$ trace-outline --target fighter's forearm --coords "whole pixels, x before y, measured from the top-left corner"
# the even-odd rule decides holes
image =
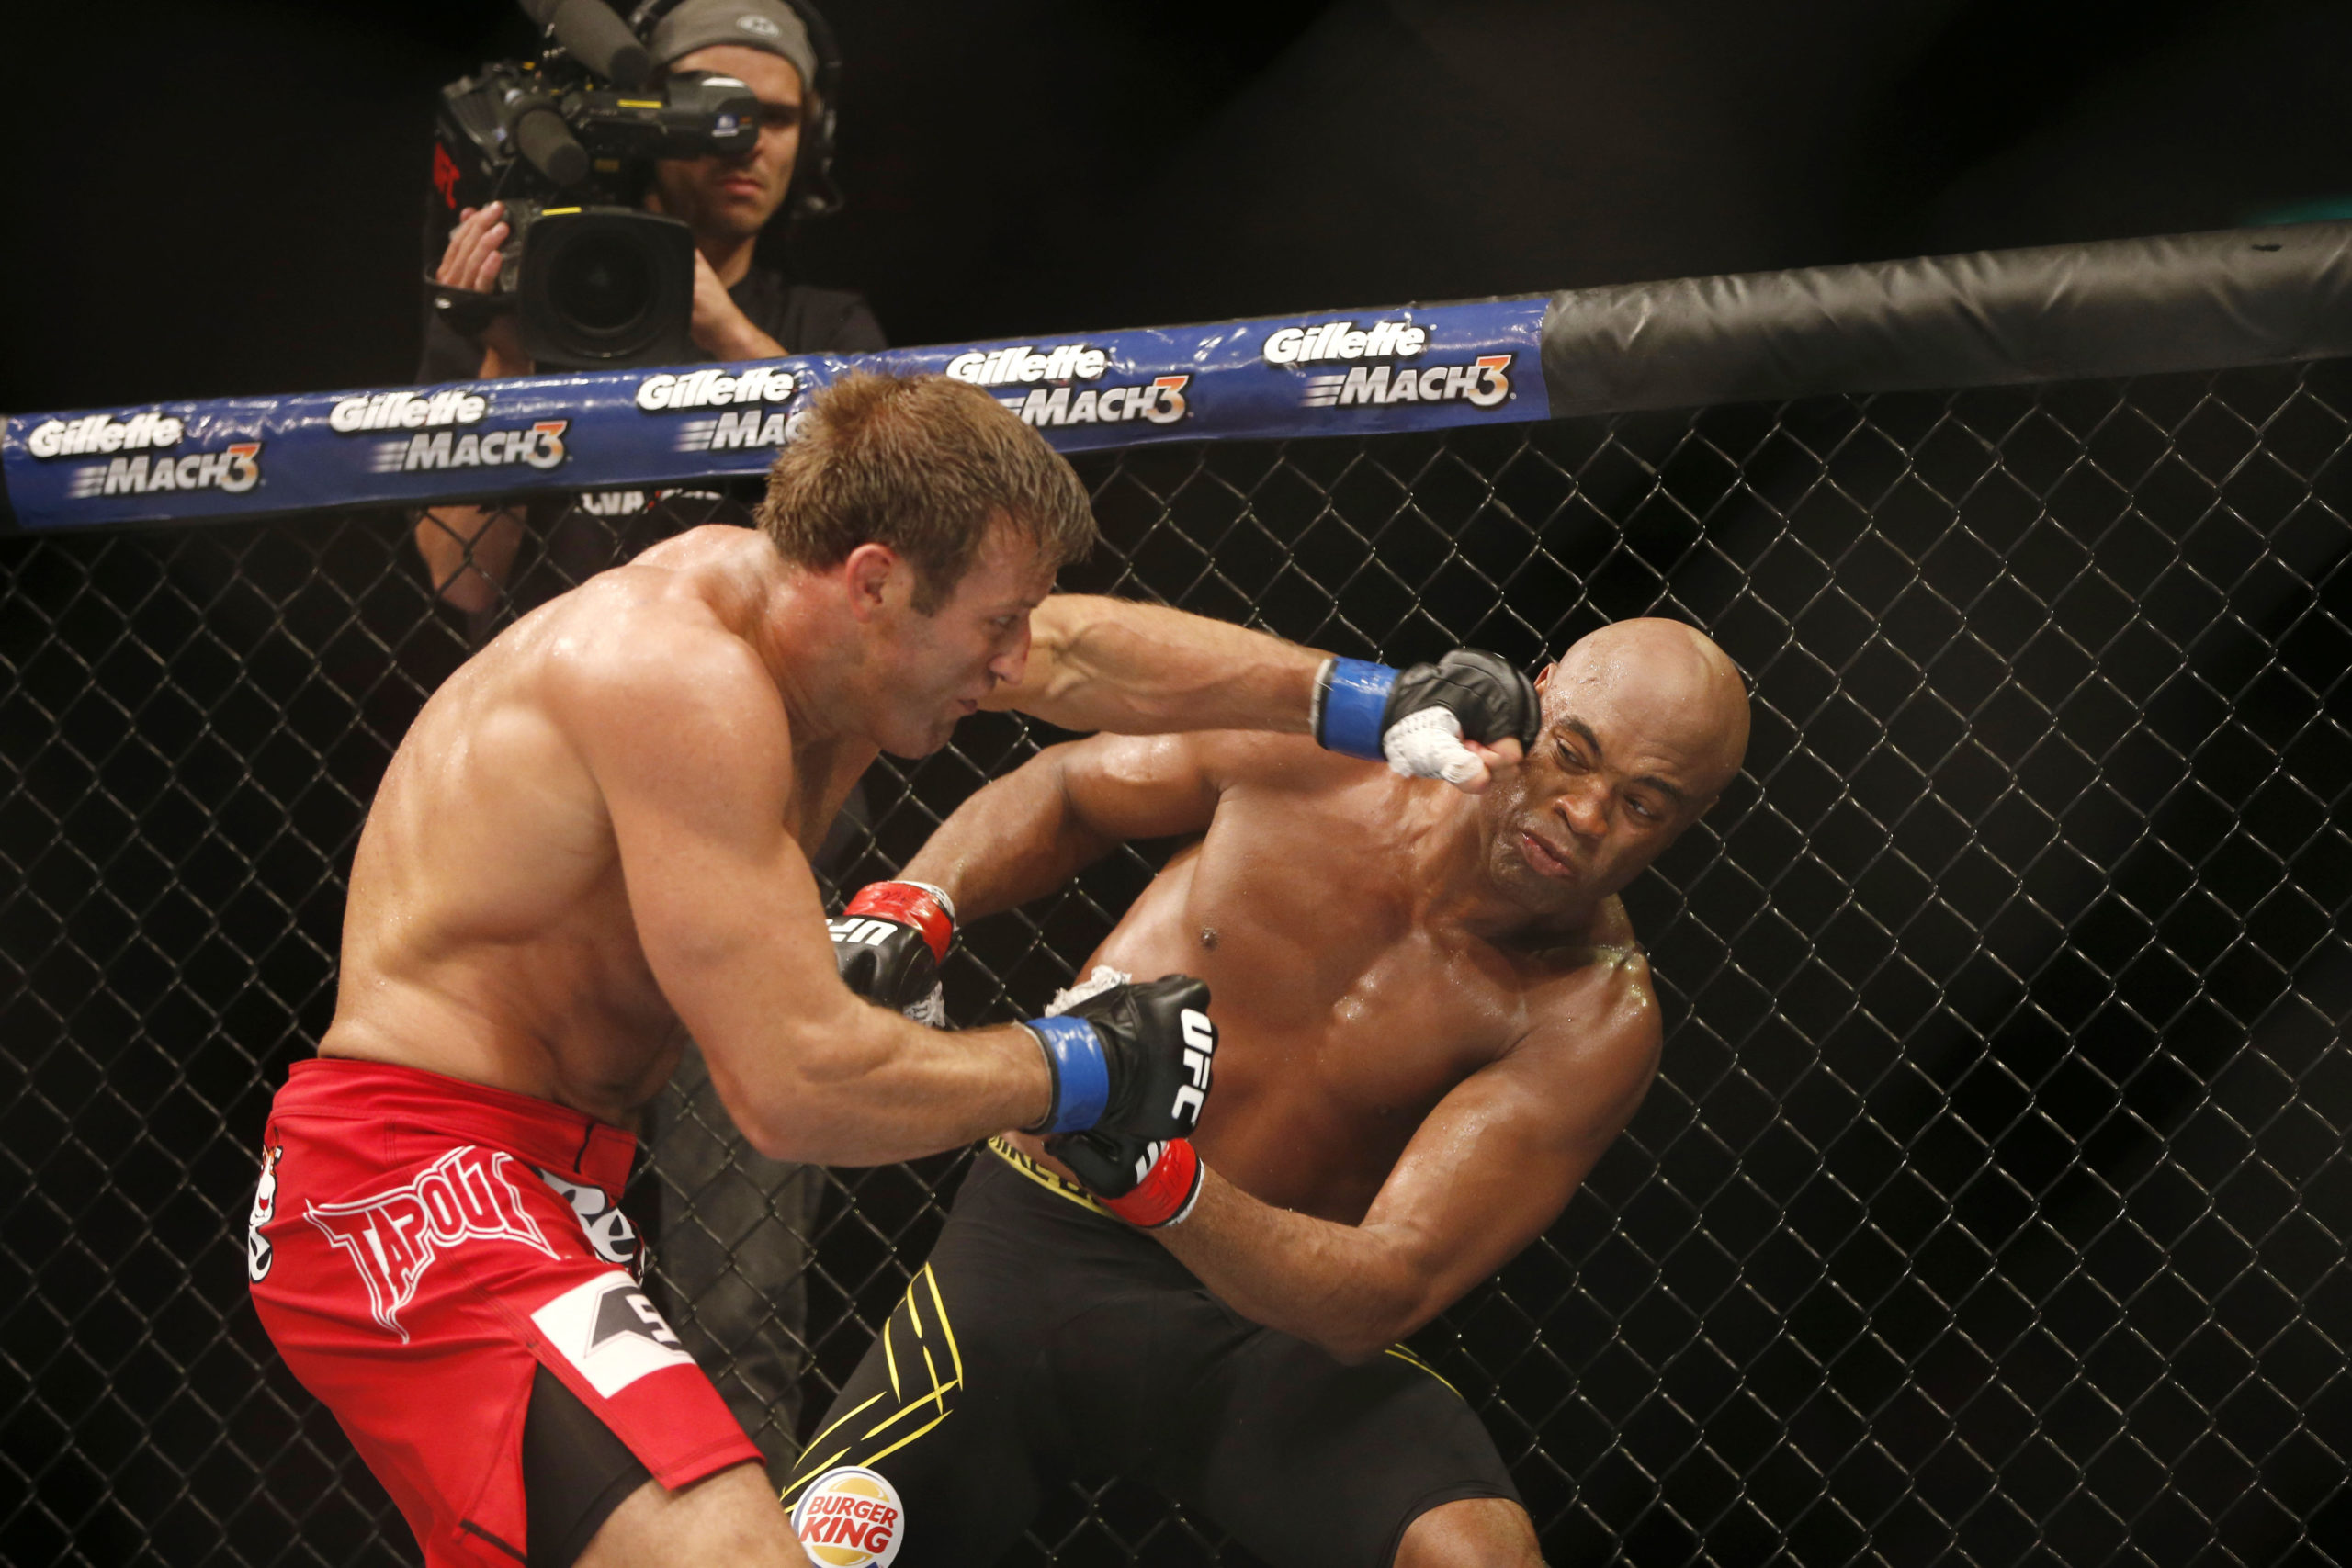
[[[1247,1318],[1317,1344],[1344,1362],[1369,1361],[1449,1304],[1432,1297],[1432,1281],[1392,1239],[1372,1229],[1348,1226],[1265,1204],[1223,1179],[1210,1168],[1193,1213],[1180,1224],[1152,1233],[1222,1301]]]
[[[1019,686],[999,694],[998,702],[1069,729],[1138,734],[1226,728],[1307,733],[1317,677],[1328,656],[1238,626],[1157,606],[1082,594],[1050,598],[1034,615],[1030,670]]]
[[[905,868],[906,877],[944,888],[954,902],[958,919],[967,921],[1019,906],[1049,894],[1117,845],[1117,839],[1091,828],[1073,807],[1063,784],[1058,753],[1050,751],[978,791],[944,822]]]
[[[1018,1025],[951,1032],[924,1028],[884,1009],[858,1002],[829,1029],[794,1030],[755,1054],[705,1047],[716,1088],[748,1140],[765,1156],[816,1164],[867,1166],[920,1157],[978,1141],[1006,1125],[1035,1125],[1048,1111],[1053,1081],[1035,1036]]]

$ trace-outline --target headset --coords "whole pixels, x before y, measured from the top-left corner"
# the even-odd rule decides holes
[[[845,202],[832,175],[842,62],[836,38],[828,22],[808,0],[781,0],[802,21],[808,32],[816,62],[816,80],[804,85],[804,115],[799,149],[783,216],[794,220],[830,217],[842,209]],[[628,16],[628,28],[641,39],[650,39],[654,25],[683,0],[644,0]],[[809,100],[813,100],[814,113],[808,112]]]

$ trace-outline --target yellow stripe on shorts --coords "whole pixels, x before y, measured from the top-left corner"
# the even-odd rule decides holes
[[[829,1422],[810,1441],[779,1496],[787,1508],[813,1480],[842,1463],[868,1467],[936,1427],[953,1413],[951,1394],[962,1385],[965,1371],[942,1292],[930,1264],[920,1269],[883,1328],[881,1337],[891,1384]],[[930,1384],[915,1393],[922,1382],[910,1376],[902,1380],[894,1331],[903,1312]],[[944,1377],[932,1349],[933,1337],[924,1331],[922,1305],[927,1299],[948,1364]],[[834,1435],[886,1398],[894,1404],[876,1420],[840,1440]],[[933,1418],[858,1457],[851,1457],[864,1445],[883,1438],[910,1418],[930,1414]],[[907,1363],[910,1372],[916,1363],[910,1355]]]
[[[1113,1213],[1082,1187],[1046,1167],[1001,1135],[994,1135],[988,1140],[987,1147],[1013,1168],[1055,1194],[1106,1218],[1117,1219]]]

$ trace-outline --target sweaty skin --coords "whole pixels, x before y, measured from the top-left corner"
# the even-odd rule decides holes
[[[979,793],[944,825],[906,873],[947,888],[968,918],[1028,901],[1125,840],[1199,833],[1134,904],[1092,960],[1145,977],[1179,970],[1208,980],[1221,1029],[1216,1079],[1193,1141],[1209,1168],[1198,1207],[1182,1224],[1151,1233],[1236,1311],[1352,1360],[1368,1359],[1424,1324],[1545,1230],[1644,1099],[1663,1038],[1648,966],[1617,893],[1709,807],[1738,770],[1747,734],[1747,702],[1736,669],[1709,639],[1678,622],[1621,622],[1578,642],[1541,678],[1544,728],[1533,753],[1475,798],[1272,735],[1098,737],[1050,750]],[[1516,1506],[1487,1498],[1433,1508],[1408,1531],[1398,1562],[1535,1562],[1534,1535]],[[1051,1165],[1037,1138],[1012,1140]]]
[[[917,1156],[1043,1114],[1050,1085],[1033,1036],[1015,1027],[938,1033],[859,1000],[840,983],[806,854],[878,750],[923,755],[979,705],[1018,708],[1065,725],[1147,730],[1206,722],[1304,728],[1319,655],[1223,624],[1112,600],[1047,596],[1053,571],[1024,536],[998,525],[970,572],[934,615],[912,611],[913,568],[883,547],[866,544],[826,572],[790,568],[759,533],[709,526],[664,543],[527,616],[456,673],[428,702],[386,772],[352,866],[337,1010],[321,1053],[398,1063],[549,1100],[626,1127],[668,1077],[688,1030],[703,1047],[722,1098],[752,1145],[772,1156],[856,1165]]]

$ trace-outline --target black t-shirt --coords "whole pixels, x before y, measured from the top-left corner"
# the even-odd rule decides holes
[[[474,641],[484,640],[506,616],[526,613],[586,578],[687,528],[715,522],[749,525],[762,486],[756,478],[726,478],[666,489],[614,490],[534,500],[527,507],[528,536],[511,570],[504,604],[492,612],[468,617]],[[792,353],[867,353],[888,347],[881,327],[860,294],[789,283],[779,272],[755,265],[729,292],[749,321]],[[479,370],[482,352],[428,310],[418,381],[428,384],[470,379]]]

